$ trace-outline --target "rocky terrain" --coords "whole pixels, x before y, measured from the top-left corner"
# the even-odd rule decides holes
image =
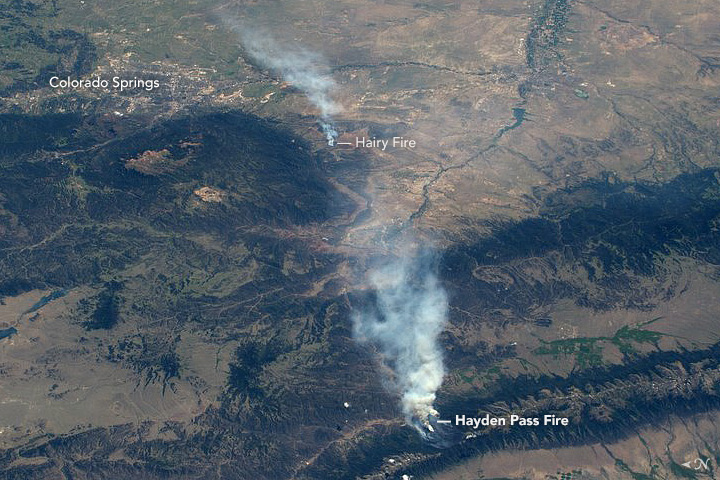
[[[716,418],[720,400],[718,358],[720,167],[719,161],[720,6],[710,1],[575,0],[421,3],[404,1],[196,2],[5,1],[0,18],[0,462],[4,478],[433,478],[632,479],[713,478],[720,458]],[[449,320],[439,338],[447,371],[435,405],[443,417],[554,414],[570,418],[569,427],[461,429],[462,440],[443,450],[426,443],[405,422],[378,350],[354,341],[351,317],[373,299],[363,274],[410,244],[433,249],[440,281],[449,295]],[[318,121],[321,114],[300,88],[256,60],[242,45],[236,29],[249,23],[281,45],[305,49],[336,84],[331,97],[343,108],[331,118],[343,144],[360,137],[403,138],[416,142],[413,148],[329,147]],[[158,89],[51,89],[49,78],[116,77],[158,79]],[[711,462],[699,471],[682,465],[697,457]]]

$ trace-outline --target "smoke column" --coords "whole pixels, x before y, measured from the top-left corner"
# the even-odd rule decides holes
[[[434,445],[444,447],[456,443],[458,432],[449,430],[449,426],[436,423],[438,414],[433,405],[445,373],[442,354],[437,339],[447,320],[448,302],[446,293],[436,277],[430,254],[405,255],[370,273],[369,280],[375,294],[375,302],[367,311],[353,314],[354,337],[360,342],[377,345],[383,354],[384,360],[394,373],[392,380],[395,388],[400,392],[402,410],[408,422],[413,425],[424,438]],[[263,66],[275,71],[303,92],[320,111],[320,124],[330,146],[334,145],[338,135],[330,119],[342,109],[331,97],[336,84],[325,69],[321,68],[322,62],[318,55],[296,46],[278,43],[267,33],[231,22],[225,15],[224,22],[238,33],[245,51]]]
[[[232,28],[239,33],[242,45],[248,53],[259,63],[265,67],[275,71],[297,88],[305,93],[310,102],[320,110],[321,126],[330,146],[334,145],[338,133],[332,124],[331,117],[341,110],[340,106],[332,100],[331,94],[336,84],[330,75],[321,67],[322,63],[320,56],[302,48],[291,45],[279,44],[267,33],[232,24]]]
[[[394,383],[401,393],[401,405],[406,418],[426,439],[436,432],[432,424],[439,413],[433,407],[437,389],[441,386],[444,374],[443,358],[437,339],[447,320],[448,302],[446,293],[440,284],[426,255],[419,258],[404,258],[394,261],[371,273],[369,279],[376,295],[375,307],[363,313],[355,314],[353,318],[354,333],[359,342],[369,342],[378,346],[395,375]]]

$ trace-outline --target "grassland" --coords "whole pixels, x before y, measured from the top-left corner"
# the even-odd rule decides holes
[[[0,120],[0,294],[5,300],[1,331],[17,330],[0,342],[3,395],[2,415],[26,426],[2,425],[0,467],[17,478],[79,477],[326,478],[412,474],[420,477],[487,456],[484,471],[516,478],[572,471],[574,452],[604,478],[682,474],[667,445],[689,454],[692,444],[717,452],[716,427],[699,412],[717,407],[717,316],[718,132],[715,3],[699,0],[679,6],[671,2],[492,1],[447,3],[326,1],[239,2],[220,11],[216,2],[57,1],[5,1],[0,18],[2,112]],[[450,374],[437,400],[443,412],[469,413],[488,406],[569,413],[582,420],[571,431],[492,436],[443,452],[429,450],[402,422],[395,396],[379,381],[377,357],[353,342],[349,318],[366,293],[349,281],[394,239],[410,229],[442,250],[441,277],[452,297],[451,320],[441,338]],[[302,94],[252,65],[220,17],[228,13],[272,32],[278,41],[318,50],[338,84],[336,98],[345,108],[335,119],[346,141],[362,135],[403,135],[419,142],[414,151],[368,152],[326,149],[313,110]],[[154,94],[124,95],[53,93],[45,86],[48,74],[152,73],[163,76],[165,87]],[[529,474],[503,464],[502,453],[517,447],[558,454]],[[61,288],[68,293],[23,316],[29,307]],[[667,418],[667,433],[652,429]]]

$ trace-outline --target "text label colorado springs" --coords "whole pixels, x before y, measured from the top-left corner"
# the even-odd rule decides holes
[[[115,76],[110,80],[104,79],[99,76],[88,79],[74,79],[70,77],[62,78],[55,76],[50,78],[49,84],[51,88],[92,89],[108,89],[110,88],[119,90],[121,92],[127,90],[143,89],[149,92],[160,87],[160,82],[156,79],[140,79],[136,77],[129,79]]]

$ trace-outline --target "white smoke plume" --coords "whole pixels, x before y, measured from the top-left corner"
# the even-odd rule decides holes
[[[331,117],[341,111],[341,106],[332,99],[332,93],[336,85],[323,63],[322,58],[317,54],[300,47],[291,44],[279,43],[267,33],[260,30],[246,27],[242,25],[232,24],[231,27],[238,32],[242,44],[247,53],[256,61],[263,66],[276,72],[298,89],[304,92],[310,102],[319,109],[321,120],[320,125],[327,138],[329,145],[333,146],[338,134],[332,123]]]
[[[371,342],[379,347],[395,376],[393,382],[400,391],[402,409],[408,421],[414,425],[424,437],[434,430],[429,421],[438,415],[433,405],[444,376],[443,355],[437,340],[447,320],[448,302],[446,292],[440,284],[427,258],[423,257],[411,259],[407,257],[392,262],[371,273],[368,278],[376,294],[375,308],[362,313],[355,314],[353,320],[355,337],[361,342]]]

